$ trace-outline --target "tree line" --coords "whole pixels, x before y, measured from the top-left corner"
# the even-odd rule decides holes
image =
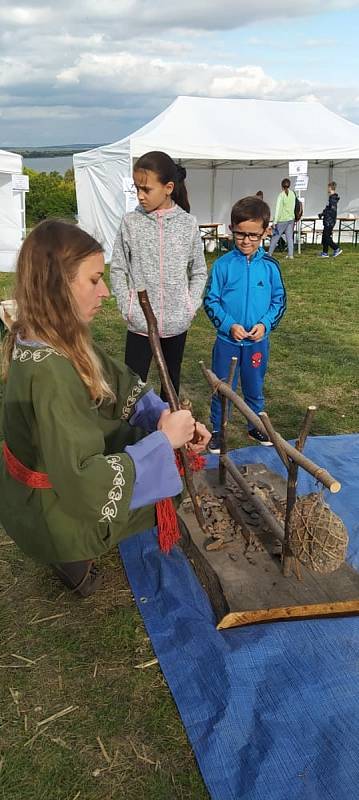
[[[68,169],[63,176],[59,172],[55,171],[49,173],[39,172],[29,168],[24,168],[24,174],[29,175],[29,191],[26,196],[26,217],[27,227],[31,227],[42,220],[49,217],[59,217],[69,219],[75,219],[77,212],[77,206],[74,175],[74,169]]]

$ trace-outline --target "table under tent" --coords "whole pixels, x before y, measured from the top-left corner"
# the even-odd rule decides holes
[[[288,161],[308,160],[309,186],[305,196],[304,216],[316,216],[326,203],[328,180],[335,180],[340,197],[339,214],[347,217],[359,203],[359,126],[330,111],[319,103],[205,98],[180,96],[167,108],[150,122],[120,141],[74,155],[75,176],[80,224],[105,244],[106,258],[110,258],[115,235],[121,217],[126,209],[126,185],[131,177],[133,163],[140,155],[152,150],[163,150],[187,168],[190,206],[200,225],[221,224],[223,233],[228,223],[232,204],[239,198],[263,190],[265,199],[273,209],[282,178],[288,176]]]

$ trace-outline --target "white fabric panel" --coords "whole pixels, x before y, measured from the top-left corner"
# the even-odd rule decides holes
[[[337,184],[337,191],[340,196],[339,213],[342,214],[353,214],[359,217],[359,165],[353,165],[350,169],[343,167],[335,169],[333,175],[333,180],[336,180]]]
[[[22,157],[18,154],[2,150],[0,150],[0,173],[11,173],[9,174],[18,173],[22,173]]]
[[[318,103],[185,97],[179,96],[163,113],[131,135],[131,148],[133,156],[137,157],[152,149],[165,149],[172,157],[184,159],[195,158],[208,159],[263,160],[338,159],[359,158],[358,126],[337,115]]]
[[[15,269],[16,256],[21,243],[22,234],[21,219],[21,193],[17,192],[13,192],[12,187],[11,174],[0,173],[0,271],[11,271]]]
[[[130,176],[130,140],[128,139],[112,150],[106,147],[73,156],[74,164],[79,222],[80,226],[102,243],[105,249],[105,257],[108,262],[111,256],[113,244],[120,220],[125,210],[125,199],[122,189],[122,178]]]
[[[274,167],[261,168],[253,167],[240,167],[233,169],[216,169],[215,188],[215,199],[213,221],[229,225],[231,207],[237,200],[248,195],[253,195],[259,190],[263,191],[265,200],[269,205],[273,214],[277,196],[281,189],[281,179],[288,176],[285,169]],[[210,209],[211,176],[212,170],[188,168],[187,173],[187,184],[192,213],[197,217],[199,224],[205,224],[211,222]],[[327,200],[327,187],[329,171],[327,166],[314,166],[309,169],[309,190],[303,194],[305,205],[305,215],[310,216],[317,215],[323,208]],[[341,184],[342,176],[337,175],[335,170],[334,175],[338,182],[338,190],[342,197],[339,210],[344,210],[347,194]],[[357,174],[357,189],[358,185],[358,172]]]

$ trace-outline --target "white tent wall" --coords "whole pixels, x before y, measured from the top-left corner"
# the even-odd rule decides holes
[[[125,211],[125,196],[123,192],[123,177],[131,176],[130,139],[121,142],[121,147],[100,148],[73,156],[74,164],[79,222],[82,228],[99,240],[104,247],[106,260],[110,260],[114,238],[121,217]],[[110,151],[107,158],[107,151]]]
[[[5,151],[0,151],[0,271],[11,271],[15,270],[16,259],[17,253],[22,241],[22,215],[21,208],[22,192],[13,191],[12,184],[12,174],[22,174],[22,159],[19,155]]]
[[[349,166],[339,166],[334,168],[333,173],[333,178],[331,178],[337,182],[337,191],[340,197],[339,214],[343,214],[347,213],[359,216],[359,164],[357,163]]]
[[[216,222],[225,224],[227,229],[230,220],[231,206],[242,197],[255,194],[259,190],[263,191],[265,200],[269,205],[273,215],[277,196],[281,188],[281,180],[288,175],[288,164],[280,165],[270,164],[265,167],[242,165],[224,168],[218,167],[197,168],[192,166],[187,168],[187,186],[192,212],[197,218],[199,223]],[[316,216],[324,207],[327,201],[327,186],[329,179],[337,181],[337,190],[340,196],[339,214],[343,214],[355,197],[359,197],[359,166],[332,167],[328,164],[309,164],[309,186],[307,192],[303,192],[305,216]],[[214,197],[213,210],[211,201],[213,184],[214,186]],[[292,178],[292,188],[296,182]],[[187,162],[180,161],[185,167]]]

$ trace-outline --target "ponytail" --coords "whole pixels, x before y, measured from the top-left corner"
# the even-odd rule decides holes
[[[188,197],[187,190],[185,182],[186,176],[186,169],[180,165],[176,165],[177,175],[177,179],[172,196],[173,200],[185,211],[190,214],[190,205]]]
[[[182,165],[177,165],[169,155],[161,151],[152,151],[140,157],[135,163],[133,168],[134,172],[142,170],[155,172],[163,186],[169,182],[174,182],[174,188],[171,197],[178,206],[188,213],[190,212],[190,206],[185,182],[186,174],[186,170]]]

